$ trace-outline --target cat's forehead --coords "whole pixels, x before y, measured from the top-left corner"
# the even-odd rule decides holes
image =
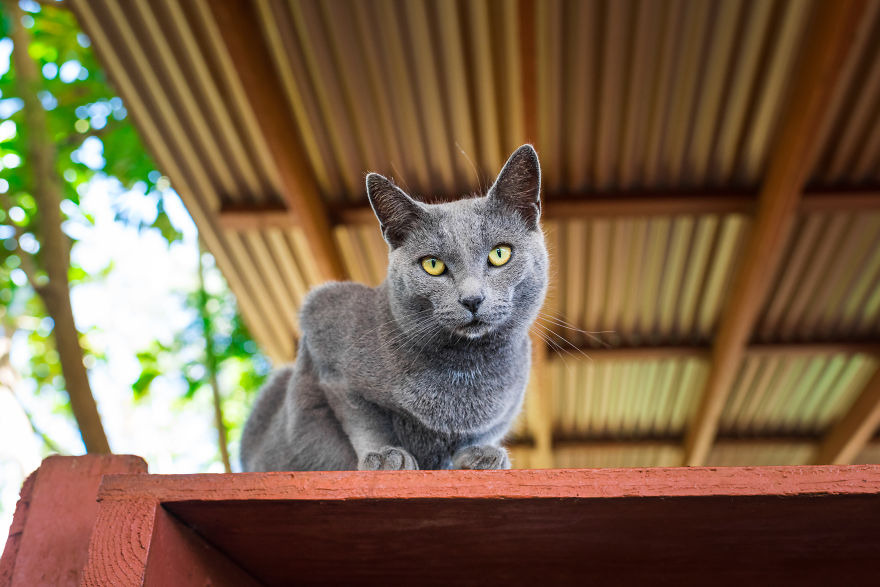
[[[486,240],[491,240],[503,235],[521,230],[520,222],[508,213],[494,209],[492,201],[484,196],[428,206],[428,217],[423,226],[425,237],[436,245],[465,245],[484,246]]]

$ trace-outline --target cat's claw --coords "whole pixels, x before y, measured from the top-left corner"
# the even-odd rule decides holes
[[[419,468],[415,458],[404,449],[395,447],[384,447],[378,452],[371,452],[365,455],[359,466],[359,470],[416,470]]]
[[[491,445],[481,445],[477,446],[470,446],[460,450],[453,456],[453,464],[455,468],[462,469],[487,470],[494,469],[509,469],[511,465],[507,452],[504,448]]]

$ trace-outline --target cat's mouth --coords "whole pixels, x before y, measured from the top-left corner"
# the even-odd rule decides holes
[[[474,317],[471,321],[459,326],[455,329],[456,333],[463,335],[469,338],[477,338],[486,334],[491,330],[492,326],[490,323],[478,318]]]

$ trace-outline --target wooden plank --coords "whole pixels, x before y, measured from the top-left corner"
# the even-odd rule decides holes
[[[701,496],[806,495],[866,494],[880,496],[880,465],[823,466],[738,467],[719,469],[710,467],[670,468],[525,470],[490,471],[425,471],[368,472],[367,471],[225,474],[149,475],[109,475],[104,477],[99,493],[99,500],[110,503],[155,499],[164,503],[198,501],[347,500],[408,499],[490,499],[523,498],[543,499]]]
[[[647,361],[657,361],[669,359],[687,359],[691,358],[709,360],[712,355],[712,347],[695,345],[624,347],[610,348],[596,348],[584,346],[571,350],[574,357],[564,356],[565,361],[622,361],[626,362]],[[744,355],[751,357],[780,357],[789,358],[863,354],[880,357],[880,342],[854,341],[855,342],[801,343],[765,343],[749,345],[745,348]],[[550,361],[563,360],[558,354],[553,353]],[[579,358],[579,351],[583,351],[588,357]]]
[[[648,216],[754,214],[758,201],[752,193],[678,193],[661,192],[655,193],[589,194],[545,194],[543,219],[569,219],[607,217],[627,218]],[[880,210],[880,190],[868,189],[855,191],[818,191],[805,193],[799,208],[800,213],[865,212]],[[293,226],[297,219],[278,207],[223,206],[219,217],[221,226],[235,230],[248,230],[264,227]],[[372,209],[366,204],[331,205],[328,212],[334,225],[349,225],[374,224],[375,218]]]
[[[880,425],[880,370],[879,368],[865,386],[858,397],[844,417],[835,424],[824,440],[815,459],[815,463],[839,463],[843,464],[852,462],[873,436]]]
[[[284,93],[272,64],[272,58],[263,41],[258,18],[251,3],[239,0],[235,1],[209,3],[211,11],[244,88],[260,129],[279,174],[283,198],[307,237],[311,251],[325,279],[343,279],[345,275],[341,257],[332,236],[329,218],[322,202],[320,193],[305,152],[296,133],[296,128],[284,98]]]
[[[146,463],[138,457],[126,455],[88,455],[80,457],[62,457],[57,455],[46,458],[38,469],[28,479],[23,487],[6,548],[0,561],[0,585],[78,585],[82,569],[86,563],[89,540],[98,511],[96,497],[103,474],[146,473]]]
[[[712,367],[702,393],[697,414],[690,427],[685,446],[685,465],[699,465],[706,460],[716,433],[721,412],[745,352],[745,346],[768,293],[798,208],[802,193],[818,149],[817,138],[831,99],[836,79],[849,51],[856,28],[865,10],[865,2],[820,3],[809,33],[806,50],[796,72],[791,94],[792,102],[784,113],[759,198],[755,222],[714,342]]]

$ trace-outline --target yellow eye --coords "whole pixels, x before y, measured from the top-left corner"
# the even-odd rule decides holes
[[[510,260],[512,251],[511,247],[499,244],[489,252],[488,261],[495,266],[501,266],[506,264]]]
[[[421,260],[421,267],[429,274],[434,276],[438,276],[444,273],[446,269],[445,263],[442,261],[434,257],[426,257]]]

